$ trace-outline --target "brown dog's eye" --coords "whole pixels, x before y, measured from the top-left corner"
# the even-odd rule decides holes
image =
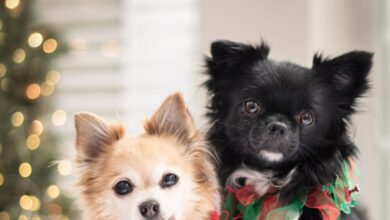
[[[314,117],[312,113],[313,112],[308,111],[305,111],[301,112],[299,117],[300,123],[306,126],[307,126],[313,123],[314,119]]]
[[[246,113],[253,114],[260,112],[260,106],[259,102],[255,101],[248,101],[244,103],[243,108],[243,109]]]
[[[113,188],[115,192],[119,195],[125,195],[132,192],[134,187],[133,186],[129,181],[125,180],[119,182],[113,187],[115,188]]]
[[[180,178],[176,175],[172,173],[168,173],[163,176],[160,184],[162,188],[166,188],[171,187],[177,184],[177,183],[179,179]]]

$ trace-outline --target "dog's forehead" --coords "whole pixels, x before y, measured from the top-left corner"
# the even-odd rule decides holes
[[[139,163],[140,161],[144,161],[144,163],[151,161],[166,161],[166,163],[171,164],[180,163],[183,156],[184,151],[184,147],[179,144],[178,142],[173,139],[155,136],[147,136],[130,137],[126,137],[119,141],[115,146],[114,153],[118,159],[121,159],[133,161]]]
[[[139,176],[140,181],[142,181],[146,184],[153,184],[159,181],[164,173],[171,172],[183,172],[187,169],[190,169],[184,158],[184,152],[181,146],[174,141],[166,138],[150,137],[124,137],[113,146],[114,148],[107,166],[119,176],[122,175]]]
[[[306,107],[307,108],[313,107],[314,108],[322,103],[327,93],[325,88],[319,83],[310,69],[288,62],[281,62],[269,60],[266,61],[258,62],[245,74],[249,77],[244,77],[239,81],[238,91],[233,98],[240,102],[244,99],[256,98],[269,107],[281,108],[287,111],[299,110]],[[236,95],[240,93],[240,97]]]
[[[309,69],[290,62],[281,61],[265,60],[267,61],[262,61],[255,64],[250,70],[250,74],[258,85],[265,84],[279,84],[283,83],[284,86],[300,86],[304,84],[308,80],[312,79],[312,75]]]

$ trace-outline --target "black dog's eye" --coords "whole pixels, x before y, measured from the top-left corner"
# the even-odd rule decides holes
[[[243,108],[244,111],[250,114],[254,114],[259,112],[260,110],[260,106],[259,102],[255,101],[251,100],[253,101],[248,101],[244,103]]]
[[[306,126],[307,126],[313,123],[314,119],[314,117],[312,113],[313,112],[308,111],[305,111],[301,112],[299,117],[300,123]]]
[[[177,183],[179,179],[180,178],[176,175],[172,173],[167,173],[169,174],[165,174],[162,178],[161,183],[160,182],[161,187],[166,188],[171,187],[177,184]]]
[[[113,187],[115,188],[113,188],[115,192],[119,195],[125,195],[132,192],[134,187],[133,186],[129,181],[125,180],[119,182]]]

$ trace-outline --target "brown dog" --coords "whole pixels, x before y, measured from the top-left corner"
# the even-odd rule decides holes
[[[78,184],[81,191],[80,200],[84,219],[105,220],[150,220],[192,220],[209,219],[211,213],[218,211],[220,201],[217,180],[212,161],[212,156],[202,134],[195,127],[192,117],[188,111],[181,95],[177,93],[169,96],[151,118],[145,122],[144,126],[146,133],[133,137],[126,136],[124,129],[121,125],[110,123],[99,117],[90,113],[78,113],[75,117],[75,122],[77,134],[76,141],[77,156],[76,161],[80,174]]]

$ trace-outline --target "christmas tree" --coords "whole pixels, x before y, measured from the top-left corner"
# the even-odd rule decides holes
[[[48,124],[50,120],[50,97],[54,90],[60,74],[51,68],[51,60],[61,51],[54,34],[47,27],[37,26],[34,22],[33,6],[34,0],[2,0],[0,7],[0,220],[16,219],[20,220],[29,219],[37,220],[42,219],[70,219],[70,201],[62,194],[60,188],[54,183],[58,167],[52,163],[57,159],[56,139]]]

